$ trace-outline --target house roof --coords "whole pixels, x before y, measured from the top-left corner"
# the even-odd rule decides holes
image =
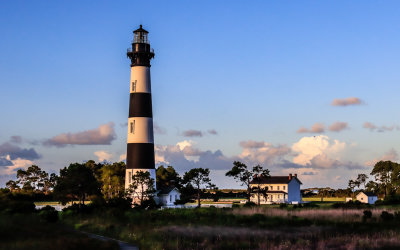
[[[296,179],[301,185],[302,183],[297,177],[293,176],[289,180],[289,176],[270,176],[272,177],[265,178],[261,178],[260,180],[260,184],[288,184],[291,180],[292,179]],[[250,184],[258,184],[258,182],[255,182],[254,180],[250,182],[252,183]]]
[[[373,196],[378,196],[372,192],[366,192],[362,191],[362,192],[359,193],[364,193],[366,195],[370,197]]]
[[[167,195],[172,191],[175,189],[179,192],[179,191],[176,187],[172,186],[168,187],[160,188],[158,194],[159,195]]]

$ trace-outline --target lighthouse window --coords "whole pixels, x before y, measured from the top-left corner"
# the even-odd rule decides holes
[[[136,86],[137,80],[136,80],[132,82],[132,92],[136,92]]]
[[[134,134],[135,130],[135,121],[134,119],[131,123],[130,121],[130,133]]]

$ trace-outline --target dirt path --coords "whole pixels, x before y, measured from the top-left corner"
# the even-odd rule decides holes
[[[118,240],[111,238],[110,238],[103,236],[90,233],[82,231],[78,231],[80,232],[87,235],[92,238],[104,241],[114,241],[118,243],[120,247],[121,250],[139,250],[139,247],[138,247],[134,245],[129,244],[129,243]]]

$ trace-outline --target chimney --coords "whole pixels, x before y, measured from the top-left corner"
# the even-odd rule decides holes
[[[295,172],[294,177],[297,178],[297,173],[296,174]]]
[[[292,174],[290,172],[289,176],[289,180],[293,179],[292,178]]]

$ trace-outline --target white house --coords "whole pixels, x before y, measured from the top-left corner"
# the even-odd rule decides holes
[[[259,184],[261,188],[268,188],[265,197],[261,194],[260,201],[261,204],[282,203],[300,203],[302,200],[300,189],[301,181],[297,178],[297,174],[290,174],[287,176],[273,176],[266,178],[262,178],[256,181],[253,180],[250,185],[252,187],[250,188],[257,187]],[[256,203],[258,202],[256,193],[252,193],[250,200]]]
[[[356,195],[356,199],[362,203],[374,204],[378,199],[377,195],[371,192],[366,192],[362,191]]]
[[[158,204],[162,206],[174,206],[175,202],[175,201],[180,200],[180,194],[179,190],[175,187],[169,187],[165,188],[161,188],[158,192],[157,194],[158,198]]]

